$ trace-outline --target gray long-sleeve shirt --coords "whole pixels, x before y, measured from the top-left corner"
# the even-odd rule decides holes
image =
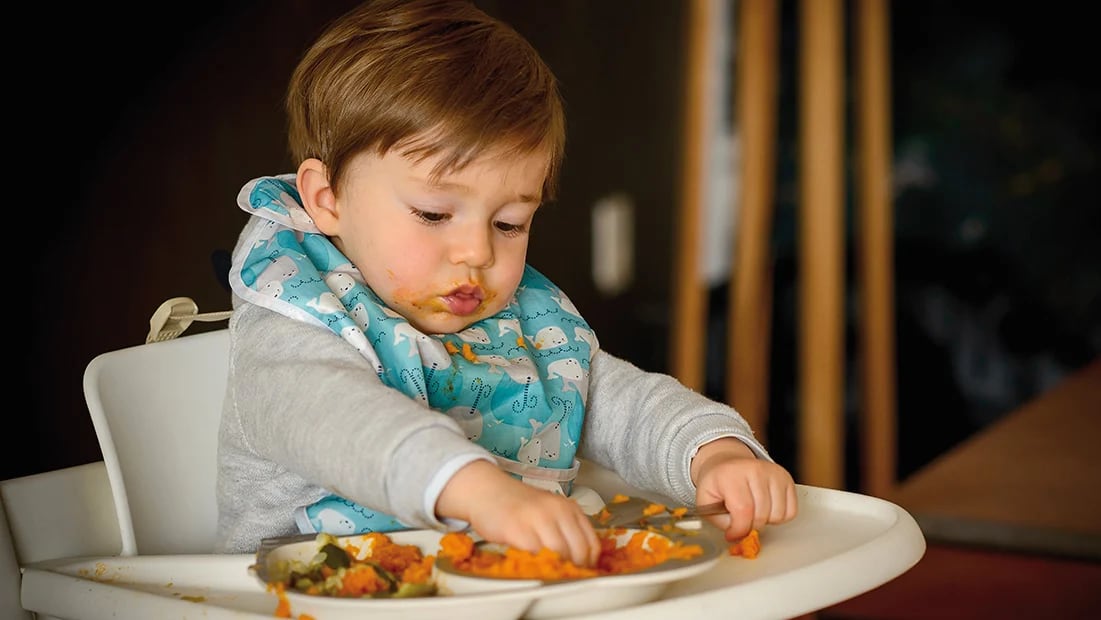
[[[494,459],[488,451],[467,439],[455,420],[431,409],[383,383],[368,360],[335,333],[234,298],[235,312],[230,321],[231,361],[219,440],[218,502],[220,511],[218,552],[245,553],[254,551],[262,538],[297,532],[293,511],[332,493],[391,514],[410,526],[444,529],[432,509],[440,491],[439,474],[458,460]],[[738,437],[761,458],[770,458],[743,418],[733,409],[694,392],[667,375],[644,371],[602,350],[592,357],[588,399],[578,455],[617,472],[629,484],[690,504],[696,491],[688,473],[691,458],[700,445],[723,436]]]

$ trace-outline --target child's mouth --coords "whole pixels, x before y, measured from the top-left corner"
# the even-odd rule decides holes
[[[484,298],[484,294],[480,287],[469,285],[464,285],[455,289],[443,297],[451,313],[458,316],[466,316],[475,312],[481,304]]]

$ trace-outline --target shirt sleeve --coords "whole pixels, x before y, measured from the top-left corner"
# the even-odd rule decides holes
[[[743,417],[732,408],[689,389],[674,378],[664,374],[645,371],[600,349],[594,356],[590,368],[589,393],[580,450],[582,456],[616,472],[628,483],[639,488],[656,492],[683,503],[695,503],[695,487],[690,478],[690,461],[701,445],[721,437],[735,437],[741,440],[760,458],[772,460]]]
[[[356,503],[383,511],[414,527],[447,528],[434,515],[435,500],[452,475],[466,463],[481,459],[493,462],[492,454],[467,439],[455,421],[381,382],[370,362],[334,333],[247,303],[240,304],[231,323],[232,399],[243,444],[251,453]]]

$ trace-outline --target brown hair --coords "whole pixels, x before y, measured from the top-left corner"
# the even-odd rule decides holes
[[[556,79],[533,47],[510,26],[484,13],[468,0],[370,0],[334,21],[309,48],[292,75],[286,101],[289,123],[289,146],[296,163],[312,157],[320,160],[327,166],[330,182],[338,191],[344,168],[355,155],[372,149],[381,155],[396,147],[404,155],[420,160],[442,154],[442,160],[432,173],[438,175],[457,170],[489,152],[504,157],[546,149],[551,159],[543,189],[543,200],[553,199],[564,150],[565,117]]]

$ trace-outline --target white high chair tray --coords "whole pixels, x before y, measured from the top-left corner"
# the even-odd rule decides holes
[[[801,512],[791,523],[767,527],[761,534],[762,549],[756,559],[725,555],[707,572],[670,584],[654,602],[618,610],[571,616],[575,618],[636,620],[692,617],[784,618],[810,613],[875,588],[908,570],[924,555],[925,541],[913,517],[897,505],[875,497],[797,484]],[[215,620],[223,618],[273,618],[277,597],[265,591],[248,569],[256,557],[249,555],[175,555],[78,558],[46,561],[24,568],[21,599],[24,608],[44,614],[78,620],[166,618]],[[478,594],[454,600],[447,613],[447,619],[474,618],[488,620],[521,618],[524,605],[499,607],[489,604],[490,593],[483,602]]]

